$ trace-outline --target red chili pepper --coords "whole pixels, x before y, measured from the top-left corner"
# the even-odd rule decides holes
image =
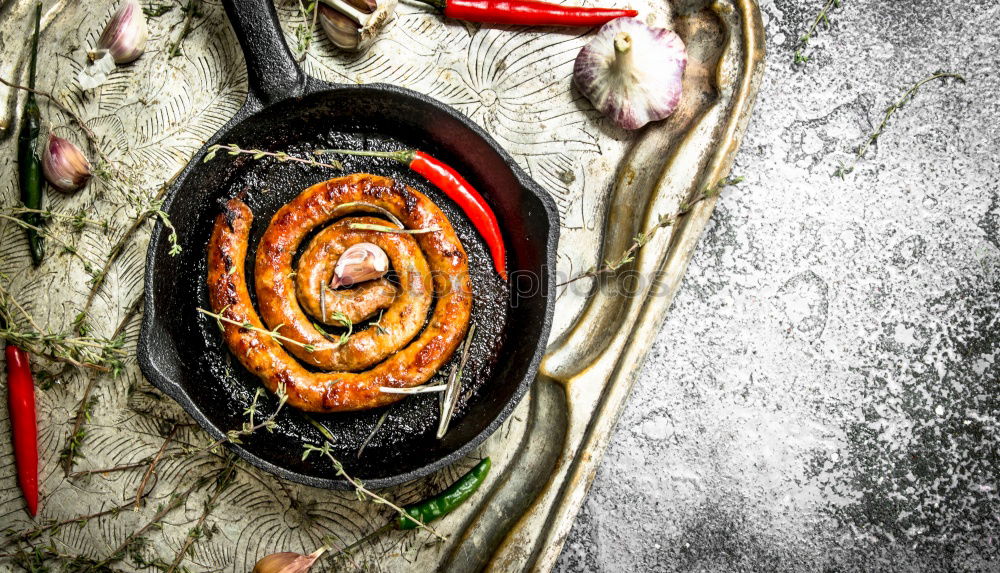
[[[485,200],[462,176],[449,166],[423,152],[415,150],[406,150],[395,152],[363,151],[335,149],[337,150],[319,150],[315,153],[330,154],[358,155],[390,158],[408,165],[410,169],[422,175],[459,205],[488,245],[497,272],[506,282],[507,278],[505,246],[496,216]]]
[[[499,24],[542,26],[593,27],[614,19],[624,17],[634,17],[639,13],[633,10],[574,7],[532,0],[421,0],[443,10],[445,17],[469,21]]]
[[[38,498],[38,452],[34,386],[28,354],[19,347],[8,344],[5,349],[6,367],[8,382],[8,401],[15,460],[19,485],[25,498],[29,513],[33,516],[37,514]]]

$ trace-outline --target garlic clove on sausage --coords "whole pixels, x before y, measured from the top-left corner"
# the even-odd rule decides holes
[[[116,64],[126,64],[132,62],[143,54],[148,38],[148,28],[145,16],[138,0],[123,0],[122,4],[108,22],[98,40],[98,50],[92,54],[92,59],[97,60],[101,54],[100,50],[106,50],[111,53]]]
[[[675,111],[680,101],[683,75],[687,60],[684,43],[677,34],[668,29],[651,27],[636,18],[619,18],[609,22],[600,29],[590,43],[582,48],[576,59],[574,67],[574,82],[580,91],[604,115],[623,128],[632,130],[640,128],[650,122],[666,118]]]
[[[322,28],[332,43],[339,48],[351,51],[363,51],[371,45],[380,33],[393,19],[398,0],[320,0],[318,18]]]
[[[345,250],[336,263],[333,277],[330,283],[334,288],[356,284],[381,277],[389,270],[389,261],[387,255],[381,248],[374,244],[365,242],[356,244]]]
[[[66,139],[50,134],[42,155],[42,172],[48,182],[58,190],[69,193],[77,190],[84,186],[90,179],[92,172],[90,163],[79,147]]]

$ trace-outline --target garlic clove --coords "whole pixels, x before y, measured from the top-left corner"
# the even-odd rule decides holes
[[[138,0],[124,0],[105,27],[98,41],[98,48],[110,51],[116,64],[125,64],[135,61],[144,51],[148,37],[148,28],[145,16]]]
[[[84,186],[90,179],[92,172],[90,163],[79,147],[66,139],[50,134],[49,138],[42,155],[42,171],[47,181],[58,190],[65,192],[73,192]]]
[[[389,270],[389,261],[385,252],[377,246],[371,243],[358,243],[345,250],[336,263],[333,276],[330,283],[333,288],[353,285],[383,276]]]
[[[318,20],[330,41],[339,48],[351,51],[363,51],[371,45],[380,33],[393,19],[398,0],[320,0]]]
[[[316,561],[328,548],[322,547],[309,555],[304,555],[292,552],[283,552],[267,555],[256,563],[251,573],[307,573]]]
[[[574,82],[579,90],[600,112],[625,129],[637,129],[652,121],[663,119],[673,114],[680,102],[683,75],[687,60],[684,43],[677,34],[668,29],[651,27],[636,18],[619,18],[606,23],[577,56],[574,67]]]

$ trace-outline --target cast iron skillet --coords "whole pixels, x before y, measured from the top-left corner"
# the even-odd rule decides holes
[[[431,196],[449,216],[469,254],[475,299],[472,317],[478,328],[464,380],[465,390],[447,436],[436,440],[437,396],[412,396],[389,408],[384,423],[359,457],[358,449],[385,410],[314,416],[336,436],[335,454],[350,473],[373,487],[386,487],[425,476],[457,460],[488,437],[507,418],[534,379],[548,337],[553,307],[555,257],[559,218],[552,199],[480,128],[450,107],[418,93],[390,85],[332,85],[307,76],[297,66],[284,41],[271,0],[224,0],[224,6],[246,57],[250,93],[244,106],[196,155],[167,194],[164,208],[177,230],[183,253],[171,257],[165,227],[158,223],[151,236],[145,276],[145,308],[138,348],[139,365],[146,378],[176,401],[216,439],[245,422],[244,412],[260,383],[231,357],[213,320],[199,315],[196,308],[207,308],[205,250],[211,226],[223,200],[241,194],[256,214],[248,257],[251,262],[258,239],[275,211],[307,186],[346,173],[369,172],[396,178]],[[401,166],[382,159],[356,158],[345,160],[343,172],[274,161],[224,156],[203,163],[207,147],[215,143],[231,143],[247,148],[301,152],[319,147],[349,147],[359,149],[421,149],[452,165],[476,187],[495,210],[505,235],[511,283],[503,283],[492,270],[488,251],[459,209],[425,181]],[[231,449],[249,462],[276,475],[308,485],[340,489],[347,485],[319,455],[302,461],[302,442],[320,443],[321,434],[293,409],[281,413],[275,433],[258,432]],[[276,400],[269,394],[261,399],[258,419],[274,410]]]

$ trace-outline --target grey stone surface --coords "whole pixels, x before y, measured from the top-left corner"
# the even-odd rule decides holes
[[[1000,149],[999,6],[995,0],[964,2],[847,0],[812,44],[813,61],[804,67],[792,65],[794,45],[822,1],[764,0],[770,62],[762,91],[734,171],[747,181],[725,193],[615,433],[613,441],[560,560],[557,571],[1000,571],[1000,399],[998,395],[1000,336]],[[880,122],[883,109],[916,81],[940,69],[965,73],[969,84],[933,81],[893,118],[877,146],[843,179],[831,176],[841,162],[851,166],[851,150]]]

